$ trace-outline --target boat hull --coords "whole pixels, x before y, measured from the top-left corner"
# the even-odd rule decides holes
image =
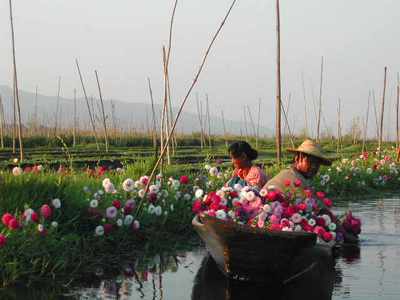
[[[215,261],[220,270],[229,278],[246,281],[261,282],[283,282],[292,276],[290,272],[293,268],[292,264],[295,258],[307,248],[313,248],[316,244],[316,235],[312,233],[300,232],[270,232],[248,226],[241,225],[231,221],[226,222],[209,216],[197,216],[193,219],[192,224],[199,235],[205,243],[207,249]],[[312,267],[307,265],[305,268]]]

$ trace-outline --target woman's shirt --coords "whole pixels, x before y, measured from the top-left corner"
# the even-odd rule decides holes
[[[232,178],[237,177],[245,181],[248,185],[257,187],[261,189],[266,183],[268,179],[267,176],[261,168],[257,166],[251,166],[251,167],[243,169],[234,169]]]

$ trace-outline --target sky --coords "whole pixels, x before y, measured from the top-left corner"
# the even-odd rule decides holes
[[[74,88],[81,92],[79,79],[74,62],[78,58],[90,95],[98,96],[94,70],[98,70],[105,98],[134,102],[149,102],[146,77],[151,77],[156,101],[162,102],[162,46],[167,45],[170,19],[174,0],[34,0],[13,0],[17,62],[20,89],[34,91],[37,85],[41,94],[57,95],[58,76],[62,78],[62,97],[72,97]],[[342,99],[343,118],[348,128],[352,117],[365,117],[369,91],[373,89],[379,106],[382,97],[384,66],[388,66],[388,83],[385,128],[395,129],[395,95],[396,75],[400,68],[400,20],[399,16],[400,4],[399,0],[340,0],[332,1],[310,0],[281,0],[282,80],[283,100],[287,104],[290,94],[289,116],[291,127],[304,128],[304,97],[302,83],[303,76],[309,117],[314,116],[312,101],[318,99],[321,57],[324,56],[323,114],[329,128],[336,127],[338,97]],[[243,120],[243,106],[248,105],[256,117],[260,98],[262,125],[273,128],[275,115],[276,75],[276,16],[274,0],[238,0],[210,55],[195,91],[203,100],[208,93],[212,114],[218,115],[223,109],[226,119]],[[170,72],[173,104],[178,107],[187,91],[209,43],[229,7],[231,0],[179,0],[176,13],[172,46]],[[0,0],[0,84],[12,85],[12,58],[7,0]],[[369,125],[370,134],[376,131],[373,111],[371,106]],[[195,97],[191,97],[185,110],[196,111]]]

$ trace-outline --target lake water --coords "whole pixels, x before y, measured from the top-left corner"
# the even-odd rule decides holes
[[[307,280],[299,285],[288,287],[291,291],[287,293],[284,288],[277,291],[270,287],[245,285],[227,281],[219,272],[211,260],[207,259],[207,252],[203,249],[179,254],[176,258],[178,263],[161,274],[159,268],[150,272],[131,277],[122,276],[116,280],[104,281],[96,288],[81,290],[73,297],[79,299],[163,299],[170,300],[191,299],[196,300],[243,299],[250,299],[257,297],[257,299],[303,299],[303,294],[307,295],[308,300],[313,299],[313,290],[324,289],[322,295],[327,299],[369,299],[396,300],[400,299],[400,199],[376,199],[353,202],[346,202],[338,205],[338,212],[350,209],[358,216],[362,218],[363,224],[360,246],[345,248],[335,261],[335,265],[332,271],[332,293],[324,294],[331,288],[313,280]],[[155,261],[156,265],[160,259],[156,257]],[[319,300],[322,294],[316,293]]]
[[[110,299],[179,300],[183,299],[206,300],[283,299],[304,299],[311,300],[336,299],[367,299],[396,300],[400,299],[400,199],[375,199],[353,202],[345,202],[337,205],[339,212],[352,208],[355,215],[361,217],[363,222],[363,230],[359,247],[346,247],[335,260],[335,266],[323,271],[319,277],[305,278],[282,288],[267,286],[257,286],[227,281],[216,268],[215,264],[208,257],[207,252],[203,249],[199,249],[185,253],[178,253],[173,256],[158,255],[152,258],[143,265],[125,269],[125,274],[111,280],[104,280],[92,287],[80,289],[61,296],[70,299]],[[38,295],[38,299],[44,299]]]

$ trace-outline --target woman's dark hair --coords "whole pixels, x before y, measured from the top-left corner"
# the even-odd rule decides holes
[[[239,141],[230,145],[228,150],[230,154],[234,157],[238,157],[245,153],[248,159],[251,161],[255,160],[258,156],[258,152],[250,146],[250,144],[244,141]]]

